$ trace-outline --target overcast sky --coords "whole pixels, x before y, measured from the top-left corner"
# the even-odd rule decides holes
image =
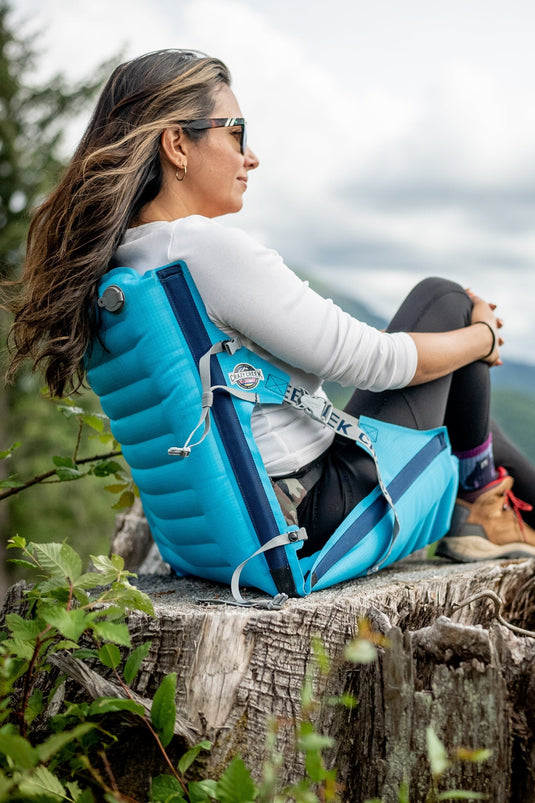
[[[99,62],[122,50],[126,58],[164,47],[184,47],[202,50],[225,60],[233,73],[235,90],[249,124],[249,141],[262,163],[249,182],[245,210],[231,220],[281,252],[289,265],[311,272],[361,298],[387,317],[419,276],[445,274],[496,302],[506,322],[507,355],[535,363],[535,4],[532,0],[277,0],[90,0],[11,0],[17,18],[26,17],[25,30],[38,33],[36,41],[43,53],[38,79],[58,70],[77,78],[87,74]],[[81,134],[83,121],[71,137]]]

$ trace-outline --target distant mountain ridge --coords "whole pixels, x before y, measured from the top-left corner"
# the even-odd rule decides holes
[[[517,391],[535,398],[535,365],[533,365],[508,359],[504,356],[504,365],[494,368],[491,375],[493,387]]]

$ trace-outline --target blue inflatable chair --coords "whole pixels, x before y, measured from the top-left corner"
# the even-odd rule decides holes
[[[442,537],[448,529],[457,489],[456,459],[451,456],[446,429],[419,432],[361,417],[358,421],[289,383],[289,376],[220,332],[209,319],[185,263],[179,262],[140,275],[130,268],[113,268],[101,282],[99,299],[100,329],[87,360],[88,380],[99,398],[137,485],[150,529],[162,556],[178,575],[191,575],[230,584],[235,602],[245,604],[239,585],[253,586],[274,597],[266,607],[276,607],[289,596],[300,596],[379,569]],[[251,431],[251,415],[255,404],[291,404],[362,445],[381,468],[376,489],[352,511],[317,554],[299,559],[299,549],[306,536],[304,530],[286,523]]]

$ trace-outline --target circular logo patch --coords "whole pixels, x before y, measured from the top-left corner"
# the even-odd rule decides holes
[[[248,390],[254,390],[260,382],[264,380],[264,376],[262,370],[256,369],[252,365],[245,363],[240,363],[235,366],[233,371],[229,376],[231,384],[238,385],[241,389]]]

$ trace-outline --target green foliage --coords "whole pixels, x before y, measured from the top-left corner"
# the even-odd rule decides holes
[[[138,492],[121,457],[120,447],[110,432],[108,419],[100,412],[94,409],[95,403],[91,395],[77,400],[65,399],[60,402],[43,398],[41,404],[51,421],[40,436],[36,430],[44,423],[41,417],[25,425],[33,436],[40,439],[40,449],[37,455],[31,447],[32,440],[21,445],[18,441],[0,453],[0,460],[11,468],[5,479],[0,482],[0,501],[4,504],[16,500],[12,508],[11,529],[22,534],[31,533],[32,542],[44,541],[50,538],[50,532],[66,531],[66,522],[70,520],[73,539],[85,562],[89,556],[89,544],[107,547],[114,524],[115,512],[132,504]],[[83,490],[64,493],[63,483],[92,478],[102,483],[106,494],[97,493],[94,483],[77,483],[76,489],[83,485]],[[88,532],[87,517],[91,512],[99,531],[93,539]],[[33,505],[28,505],[28,498],[37,500],[40,514],[36,518]],[[36,474],[23,474],[31,466]]]
[[[331,661],[319,637],[313,637],[311,659],[302,689],[300,714],[295,731],[295,750],[303,755],[304,776],[294,784],[284,785],[281,780],[284,757],[277,749],[278,721],[268,723],[266,759],[258,782],[240,756],[235,756],[218,778],[188,778],[200,754],[212,748],[209,741],[201,741],[181,756],[175,766],[166,750],[175,734],[177,674],[163,676],[148,713],[130,688],[151,648],[148,641],[132,650],[125,617],[132,608],[154,615],[150,599],[129,582],[133,575],[124,569],[124,561],[118,556],[93,556],[93,570],[85,573],[81,557],[66,543],[28,544],[21,536],[11,540],[8,547],[23,552],[17,560],[32,568],[38,579],[25,593],[25,606],[5,616],[5,632],[0,635],[0,803],[54,803],[95,803],[96,797],[109,803],[137,803],[129,794],[120,791],[109,767],[105,779],[100,771],[100,756],[116,740],[103,725],[103,716],[126,714],[148,727],[170,770],[152,779],[148,799],[153,803],[299,803],[340,803],[336,768],[328,766],[327,756],[334,746],[333,738],[319,731],[315,721],[322,708],[321,700],[332,670]],[[122,696],[105,696],[89,702],[65,702],[60,713],[49,713],[62,677],[44,694],[39,679],[53,667],[55,655],[69,655],[110,672]],[[456,799],[483,800],[481,793],[442,789],[445,774],[454,761],[485,761],[491,751],[458,749],[449,753],[431,727],[426,734],[431,780],[427,803]],[[347,646],[346,657],[358,664],[376,660],[380,650],[389,649],[387,640],[362,619],[356,638]],[[346,696],[323,700],[328,704],[354,706],[357,702]],[[409,803],[409,785],[405,781],[399,788],[398,803]]]
[[[40,73],[38,41],[30,19],[19,28],[15,26],[12,15],[13,1],[0,0],[0,280],[15,280],[19,277],[28,225],[32,211],[57,181],[64,167],[64,134],[67,123],[87,108],[111,67],[111,61],[101,65],[85,80],[73,84],[60,75],[51,76],[41,85],[38,80]],[[113,528],[114,514],[100,494],[95,497],[87,487],[78,486],[69,494],[54,492],[45,484],[39,484],[32,498],[41,515],[35,516],[35,509],[15,495],[3,504],[0,513],[0,529],[7,534],[20,533],[33,540],[62,539],[76,532],[81,551],[85,543],[99,544],[96,549],[105,548],[105,539]],[[54,444],[71,442],[66,429],[60,425],[57,411],[47,410],[37,397],[35,380],[22,373],[14,386],[0,390],[0,454],[11,451],[16,473],[23,477],[43,473],[41,452],[62,456]],[[5,343],[9,322],[7,314],[0,306],[0,341]],[[13,452],[13,433],[18,433],[24,445]],[[4,543],[0,541],[0,581],[4,570]],[[0,464],[0,481],[6,480],[7,462]],[[73,467],[68,465],[58,465],[65,477]]]
[[[441,780],[454,761],[468,761],[478,763],[488,760],[493,752],[489,750],[469,750],[462,748],[458,748],[450,755],[432,727],[428,726],[426,730],[427,755],[431,772],[432,782],[425,803],[434,803],[445,800],[485,800],[489,798],[487,794],[465,790],[453,790],[439,791]]]
[[[136,607],[153,615],[152,603],[149,598],[129,583],[132,573],[125,570],[123,558],[99,556],[93,559],[94,571],[84,572],[81,557],[66,543],[34,544],[15,536],[7,546],[22,551],[23,558],[17,560],[34,569],[40,579],[25,592],[27,613],[8,613],[5,618],[5,629],[0,642],[0,801],[70,801],[74,803],[89,803],[94,799],[89,786],[80,787],[84,774],[82,768],[95,778],[101,778],[91,763],[91,754],[110,738],[98,723],[105,713],[127,710],[143,718],[145,710],[134,699],[117,671],[123,660],[121,648],[130,647],[130,638],[125,618],[129,610]],[[57,686],[53,687],[45,698],[38,684],[42,675],[49,671],[56,653],[95,657],[103,666],[114,670],[127,699],[101,698],[91,704],[67,705],[64,713],[49,717],[48,726],[39,730],[41,738],[36,738],[32,723],[46,716]],[[128,670],[129,679],[134,679],[151,645],[142,645],[132,654]],[[80,650],[80,641],[91,645],[91,649]],[[107,795],[113,794],[104,782],[100,782]],[[80,775],[73,781],[73,773]]]
[[[171,673],[164,678],[161,683],[154,696],[151,711],[151,719],[163,747],[167,747],[173,736],[174,725],[176,714],[175,696],[176,692],[176,673]]]

